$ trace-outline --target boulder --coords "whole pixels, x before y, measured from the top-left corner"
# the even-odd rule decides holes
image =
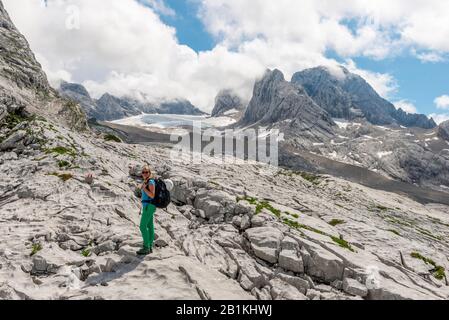
[[[108,272],[106,273],[112,272],[114,271],[117,265],[116,261],[112,260],[114,259],[109,258],[108,260],[107,258],[106,265],[105,263],[104,268],[101,268],[103,272]]]
[[[255,205],[252,205],[248,202],[244,200],[242,200],[237,203],[235,207],[235,214],[238,215],[243,215],[247,214],[251,217],[254,216],[255,210]]]
[[[169,245],[169,241],[168,237],[164,237],[166,236],[162,237],[161,237],[154,241],[154,246],[160,248],[167,247]]]
[[[274,300],[308,300],[308,298],[297,289],[293,286],[279,279],[274,279],[270,281],[271,289],[271,293]]]
[[[298,242],[294,239],[288,236],[286,236],[282,241],[281,246],[282,250],[298,250],[299,248]]]
[[[310,286],[307,280],[302,279],[302,278],[289,275],[282,273],[280,273],[276,276],[283,281],[293,286],[306,296],[307,292],[310,288]]]
[[[262,213],[255,215],[251,218],[251,225],[254,227],[262,227],[266,225],[268,221],[273,221],[275,220],[273,216],[274,215],[272,215],[268,213],[263,213],[262,211]]]
[[[265,247],[263,247],[253,244],[251,245],[255,255],[259,258],[263,260],[272,264],[276,264],[278,261],[278,250],[276,249]]]
[[[115,251],[116,247],[116,244],[111,240],[107,240],[109,241],[104,242],[97,246],[92,249],[92,252],[96,254],[97,255],[99,255],[103,253]]]
[[[255,255],[261,259],[268,262],[273,264],[277,263],[280,246],[282,240],[284,236],[282,232],[275,228],[263,227],[248,229],[245,233],[246,238],[250,241],[251,245]]]
[[[26,131],[19,130],[13,134],[0,144],[0,151],[3,151],[12,150],[18,147],[19,142],[21,142],[27,135]]]
[[[242,221],[242,217],[238,216],[234,216],[232,220],[232,223],[236,228],[240,229],[241,227]]]
[[[42,256],[38,255],[33,257],[32,264],[31,275],[35,275],[37,276],[51,274],[56,273],[56,272],[58,268],[59,267],[54,264],[46,262],[48,261]]]
[[[172,181],[174,185],[173,189],[171,192],[171,196],[172,200],[176,203],[191,205],[192,205],[196,195],[196,193],[193,187],[193,183],[190,181],[183,179],[179,179],[172,177]]]
[[[197,194],[194,203],[194,207],[204,211],[206,219],[211,218],[215,216],[227,214],[234,214],[235,208],[235,198],[225,192],[216,190],[212,190],[200,189]]]
[[[297,252],[296,250],[282,250],[279,255],[279,266],[284,269],[290,271],[297,273],[304,273],[304,266],[302,258]]]
[[[276,228],[268,227],[260,227],[256,228],[253,228],[246,230],[245,235],[249,241],[253,244],[264,247],[275,249],[279,249],[282,240],[284,236],[282,232]]]
[[[345,267],[344,263],[341,259],[331,252],[328,251],[317,244],[299,237],[295,237],[299,244],[303,247],[300,252],[303,260],[306,273],[311,276],[319,279],[329,284],[337,280],[342,280]]]
[[[368,295],[368,291],[367,287],[356,280],[355,279],[346,278],[343,282],[343,291],[349,294],[356,296],[365,297]]]
[[[250,292],[260,301],[268,301],[272,300],[271,291],[269,287],[265,287],[261,289],[255,288]]]
[[[251,226],[251,220],[249,216],[248,215],[244,215],[242,219],[241,220],[241,224],[240,226],[241,230],[246,230],[250,228]]]
[[[261,287],[267,284],[267,280],[261,273],[258,269],[256,263],[245,251],[238,249],[230,249],[230,248],[226,250],[230,257],[235,262],[238,267],[239,273],[238,280],[245,289],[249,291],[256,287]]]
[[[44,274],[47,272],[48,264],[46,260],[46,259],[41,256],[35,256],[33,259],[33,266],[31,272],[34,274]]]
[[[29,263],[23,263],[25,264],[21,264],[21,270],[25,273],[29,273],[27,274],[31,273],[32,269],[33,269],[33,265]]]
[[[142,177],[142,171],[143,165],[130,165],[129,168],[129,175],[132,177],[138,177],[138,178]]]

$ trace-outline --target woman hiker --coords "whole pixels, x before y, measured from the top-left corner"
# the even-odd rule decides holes
[[[142,234],[143,242],[143,248],[137,252],[137,255],[144,256],[153,253],[153,244],[155,236],[154,227],[154,215],[156,211],[156,207],[151,203],[155,197],[155,183],[150,167],[146,165],[142,170],[142,175],[144,182],[141,187],[142,193],[142,214],[140,226],[140,230]]]

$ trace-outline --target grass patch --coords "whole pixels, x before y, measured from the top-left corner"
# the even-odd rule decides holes
[[[70,166],[71,164],[67,161],[63,160],[59,160],[61,161],[58,161],[58,164],[59,168],[66,168]]]
[[[265,209],[269,211],[277,217],[280,218],[281,216],[281,210],[279,210],[275,208],[267,201],[260,201],[255,198],[251,197],[246,197],[240,198],[242,197],[237,197],[236,199],[237,203],[244,200],[251,204],[256,206],[256,208],[255,215],[259,214]]]
[[[318,234],[328,236],[326,235],[329,235],[324,232],[315,228],[302,224],[301,224],[296,221],[291,220],[287,218],[284,218],[283,221],[285,224],[295,229],[302,229],[310,231]]]
[[[122,143],[122,140],[118,137],[116,135],[110,134],[106,134],[104,138],[106,141],[111,142]]]
[[[293,214],[289,212],[285,212],[285,214],[297,219],[299,218],[299,215],[295,213]]]
[[[393,218],[389,217],[391,218],[386,219],[387,222],[394,223],[402,226],[411,227],[413,228],[414,227],[412,223],[406,221],[402,221],[398,219],[394,218]]]
[[[67,182],[69,180],[73,178],[73,175],[69,173],[57,173],[56,172],[48,174],[51,176],[55,176],[61,179],[63,182]]]
[[[376,212],[380,212],[384,213],[389,211],[392,209],[381,205],[374,205],[369,208],[369,211]]]
[[[241,201],[246,201],[253,205],[257,205],[258,201],[256,198],[250,197],[237,197],[236,200],[238,204]]]
[[[431,238],[435,240],[443,241],[445,239],[442,237],[433,235],[431,232],[425,229],[418,227],[415,229],[422,234]]]
[[[346,223],[344,220],[336,219],[334,219],[329,222],[330,225],[336,227],[334,226],[340,225]]]
[[[256,207],[256,214],[260,213],[264,209],[268,210],[269,211],[277,217],[280,218],[281,216],[281,210],[279,210],[275,208],[267,201],[261,201]]]
[[[346,240],[332,236],[330,236],[333,241],[341,247],[350,250],[351,252],[355,252],[353,248],[351,246]]]
[[[3,121],[8,129],[12,130],[13,129],[19,124],[25,121],[29,120],[29,119],[21,115],[9,113],[3,120]]]
[[[439,280],[443,280],[446,276],[444,267],[437,265],[433,260],[423,256],[419,253],[415,252],[412,252],[411,255],[412,258],[421,260],[427,264],[433,266],[433,270],[430,270],[435,278]]]
[[[33,256],[43,249],[42,245],[39,243],[35,244],[32,245],[32,250],[30,254],[31,258]]]
[[[45,152],[48,154],[64,155],[68,155],[75,158],[76,156],[77,155],[75,150],[64,147],[59,146],[51,149],[47,149]]]
[[[299,172],[299,175],[305,180],[315,185],[319,185],[321,181],[320,176],[308,173],[303,172]]]
[[[319,185],[321,181],[321,177],[318,175],[313,174],[300,171],[298,171],[284,170],[277,174],[281,174],[290,177],[296,176],[300,176],[305,180],[315,185]]]
[[[350,250],[351,252],[355,252],[354,250],[348,242],[340,238],[332,236],[322,231],[312,227],[302,224],[301,224],[296,221],[291,220],[287,218],[283,219],[284,224],[285,224],[292,228],[299,230],[303,229],[306,230],[325,236],[327,236],[332,239],[333,243],[334,242],[341,247]]]
[[[330,237],[335,243],[342,247],[354,252],[353,248],[352,248],[348,242],[344,240],[330,235],[320,230],[307,225],[302,224],[286,217],[282,218],[282,211],[275,208],[267,201],[259,201],[255,198],[251,197],[237,197],[236,200],[238,202],[245,200],[251,204],[256,206],[256,214],[261,213],[263,209],[266,209],[272,213],[277,217],[282,220],[283,223],[290,227],[299,231],[303,230],[307,230],[321,235]],[[297,219],[299,218],[299,214],[292,214],[288,212],[284,212],[284,214],[293,217]],[[344,221],[340,222],[344,224]]]
[[[388,229],[390,230],[386,230],[388,231],[395,234],[395,235],[400,236],[401,236],[400,232],[396,230],[392,229]]]
[[[86,248],[87,249],[83,249],[81,252],[81,254],[82,256],[87,258],[88,257],[91,255],[91,250]]]

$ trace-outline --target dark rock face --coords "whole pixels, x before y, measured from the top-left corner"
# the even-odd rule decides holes
[[[449,141],[449,120],[440,124],[438,128],[438,136],[442,139],[448,141]]]
[[[229,90],[222,90],[217,96],[215,100],[215,105],[211,115],[214,117],[218,117],[223,116],[229,111],[234,109],[239,111],[244,110],[245,106],[241,98],[234,94]]]
[[[91,98],[87,90],[81,84],[62,83],[58,91],[64,96],[77,102],[82,106],[89,118],[94,118],[101,121],[110,121],[117,120],[142,114],[142,113],[153,114],[153,113],[168,114],[199,115],[205,114],[195,107],[187,100],[180,100],[165,102],[158,104],[153,103],[141,102],[135,99],[127,97],[119,98],[107,93],[97,100]]]
[[[285,80],[283,74],[278,70],[267,71],[262,79],[255,84],[253,97],[239,125],[259,124],[260,125],[269,125],[285,121],[290,123],[289,127],[295,127],[296,132],[314,131],[329,134],[333,131],[331,127],[335,125],[328,113],[315,103],[307,94],[302,87],[290,83]]]
[[[75,101],[79,103],[90,118],[96,118],[97,116],[96,110],[97,104],[95,100],[91,98],[87,90],[82,85],[64,82],[60,86],[59,91],[61,95],[65,97]]]
[[[400,109],[398,110],[391,103],[379,96],[375,90],[361,77],[351,73],[346,69],[341,67],[342,76],[338,76],[332,75],[330,71],[324,67],[318,67],[299,72],[293,75],[291,82],[303,86],[309,96],[319,105],[329,113],[332,117],[343,118],[351,120],[362,115],[370,122],[377,125],[388,125],[395,124],[410,127],[419,127],[427,129],[435,128],[436,124],[433,120],[429,120],[426,115],[413,114],[409,114]]]
[[[176,101],[169,102],[165,102],[158,104],[160,105],[156,107],[157,112],[161,114],[172,114],[193,115],[202,115],[206,114],[191,104],[189,101],[185,100],[174,100]]]
[[[0,1],[0,75],[13,82],[20,88],[31,88],[43,92],[48,92],[50,88],[47,78],[40,65],[32,52],[26,39],[17,29],[11,21],[9,16]]]
[[[142,113],[134,108],[134,107],[129,101],[122,99],[117,98],[109,94],[104,94],[97,102],[96,112],[102,121],[103,120],[110,121],[119,119],[133,116],[138,115]]]

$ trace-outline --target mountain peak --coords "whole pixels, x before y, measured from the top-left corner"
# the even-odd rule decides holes
[[[333,117],[338,118],[344,118],[350,120],[362,114],[370,122],[376,125],[389,125],[394,124],[409,127],[434,128],[436,125],[434,121],[429,119],[424,115],[408,114],[401,110],[397,110],[393,104],[381,97],[367,81],[357,74],[352,73],[343,66],[335,67],[324,67],[319,67],[308,69],[295,73],[292,78],[292,83],[303,86],[310,97]],[[359,112],[352,112],[357,109]]]
[[[232,90],[226,89],[219,92],[215,100],[215,105],[211,115],[214,117],[219,117],[224,115],[228,112],[232,110],[236,110],[238,111],[243,110],[245,106],[241,98],[235,94]]]
[[[253,96],[243,117],[239,124],[240,126],[251,125],[284,125],[283,122],[287,123],[298,132],[302,132],[314,139],[318,139],[331,136],[333,122],[329,115],[310,98],[301,87],[286,81],[283,74],[278,70],[269,70],[265,73],[264,77],[255,83]]]
[[[70,92],[75,93],[82,96],[90,98],[90,95],[86,88],[83,85],[75,83],[69,83],[64,81],[62,82],[61,83],[59,89],[62,92]]]

